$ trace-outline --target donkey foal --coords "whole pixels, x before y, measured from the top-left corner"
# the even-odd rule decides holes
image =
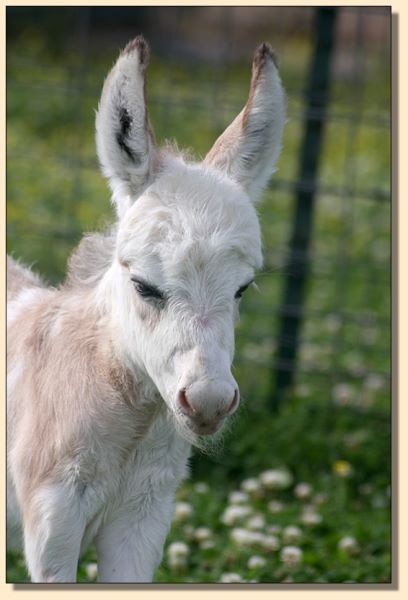
[[[108,233],[85,236],[69,262],[66,281],[59,289],[49,289],[37,275],[9,258],[8,263],[8,542],[12,548],[23,538],[27,566],[34,582],[75,582],[79,554],[91,543],[96,543],[100,582],[149,582],[160,561],[165,538],[170,526],[174,493],[185,474],[191,444],[200,444],[200,436],[215,433],[239,405],[239,389],[231,373],[234,344],[234,326],[240,298],[262,262],[259,224],[253,202],[258,198],[274,168],[279,153],[285,117],[285,98],[272,49],[264,42],[255,52],[248,102],[201,163],[188,162],[175,148],[157,148],[145,105],[145,85],[148,60],[148,46],[140,36],[128,44],[105,81],[96,119],[96,144],[103,174],[109,179],[118,222]]]

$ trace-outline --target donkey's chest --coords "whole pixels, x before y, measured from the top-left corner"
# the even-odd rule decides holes
[[[83,547],[93,540],[102,525],[113,517],[116,511],[130,508],[133,519],[142,518],[149,505],[161,498],[174,494],[178,486],[187,473],[187,462],[190,451],[190,445],[176,434],[164,417],[159,417],[153,425],[145,438],[137,442],[128,452],[125,460],[120,465],[116,460],[106,466],[94,480],[88,483],[82,491],[83,503],[86,508],[87,518],[87,526],[84,539]]]

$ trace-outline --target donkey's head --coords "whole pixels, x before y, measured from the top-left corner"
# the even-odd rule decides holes
[[[105,82],[96,121],[97,149],[103,172],[109,179],[118,216],[118,228],[115,259],[107,276],[113,291],[116,316],[121,330],[124,355],[148,374],[183,430],[202,435],[215,432],[225,418],[236,410],[239,403],[238,386],[231,373],[234,344],[234,322],[237,316],[240,297],[253,280],[255,271],[262,263],[260,230],[254,204],[273,171],[280,150],[285,114],[285,100],[273,52],[268,44],[262,44],[255,53],[249,97],[243,110],[221,136],[201,163],[188,163],[175,151],[157,149],[147,113],[145,87],[149,48],[140,36],[130,43],[121,54]]]

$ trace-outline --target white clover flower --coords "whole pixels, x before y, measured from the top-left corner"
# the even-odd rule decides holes
[[[261,544],[263,541],[265,536],[258,532],[251,531],[247,529],[241,528],[234,528],[231,532],[231,538],[236,545],[241,546],[245,546],[257,544]]]
[[[194,486],[194,491],[199,494],[206,494],[209,492],[209,488],[210,489],[208,484],[204,482],[197,482]]]
[[[346,536],[342,538],[341,538],[338,543],[338,548],[348,553],[349,554],[354,554],[358,553],[359,549],[358,543],[357,542],[355,538],[351,536]]]
[[[262,533],[258,531],[250,531],[252,543],[254,545],[263,545],[265,541],[265,535]]]
[[[189,551],[189,547],[183,542],[175,541],[170,544],[167,550],[168,556],[171,557],[185,557],[188,555]]]
[[[242,491],[234,491],[229,494],[229,495],[228,499],[230,504],[244,504],[249,501],[249,497],[247,493]]]
[[[372,390],[377,390],[381,389],[384,385],[384,379],[383,377],[379,375],[374,373],[370,373],[366,378],[364,382],[365,387]]]
[[[265,519],[261,513],[256,513],[256,514],[252,516],[247,520],[246,525],[250,530],[255,530],[264,529],[265,525]]]
[[[175,505],[174,516],[174,520],[179,523],[180,522],[186,519],[192,515],[192,507],[189,503],[183,502],[176,502]]]
[[[284,489],[290,486],[293,479],[291,474],[287,470],[279,469],[273,470],[267,470],[260,474],[259,478],[263,487],[267,489]]]
[[[176,556],[170,555],[168,558],[168,564],[172,569],[176,570],[180,570],[184,569],[187,565],[187,560],[185,556]]]
[[[285,565],[289,567],[293,567],[299,564],[302,560],[303,556],[303,552],[299,547],[295,546],[285,546],[281,551],[280,556],[282,561]]]
[[[257,555],[252,555],[248,560],[248,561],[247,565],[249,569],[253,569],[260,568],[266,565],[267,563],[266,559],[264,557]]]
[[[88,579],[92,580],[96,580],[97,576],[97,570],[98,572],[97,564],[92,562],[86,565],[85,569]]]
[[[186,543],[176,541],[170,544],[167,550],[168,558],[168,563],[171,568],[177,570],[183,569],[187,564],[187,556],[189,552],[189,549]]]
[[[274,514],[278,513],[282,511],[284,507],[284,505],[281,501],[275,500],[273,500],[269,502],[267,506],[269,511],[270,512]]]
[[[215,541],[212,539],[207,539],[199,542],[199,547],[204,550],[211,549],[215,547],[216,545]]]
[[[238,522],[243,520],[251,514],[253,509],[247,505],[232,505],[227,507],[221,517],[222,522],[227,525],[232,525]]]
[[[226,573],[221,576],[220,582],[223,583],[239,583],[243,581],[240,575],[236,573]]]
[[[261,542],[262,547],[269,551],[274,551],[278,550],[280,546],[280,542],[278,538],[276,536],[272,535],[265,535],[267,536],[263,536],[263,538]]]
[[[289,544],[297,542],[301,539],[302,535],[302,532],[300,528],[294,525],[289,525],[283,529],[283,538],[284,542]]]
[[[310,525],[311,526],[319,524],[323,521],[321,515],[314,511],[310,510],[306,510],[302,513],[301,517],[301,521],[306,525]]]
[[[312,486],[308,483],[304,482],[300,482],[295,486],[294,491],[295,496],[300,499],[305,499],[309,497],[311,497],[310,496],[312,492]]]
[[[209,528],[205,527],[200,527],[195,530],[193,536],[196,541],[203,541],[208,540],[212,538],[212,532]]]
[[[238,545],[241,546],[247,545],[251,543],[251,532],[246,529],[242,528],[233,528],[230,535],[232,540]]]
[[[256,495],[261,489],[261,484],[259,480],[255,478],[248,478],[241,483],[241,486],[242,490],[250,494],[254,494]]]
[[[338,383],[333,387],[332,392],[332,398],[334,403],[339,406],[344,406],[349,404],[352,400],[354,396],[354,391],[352,386],[347,383]]]

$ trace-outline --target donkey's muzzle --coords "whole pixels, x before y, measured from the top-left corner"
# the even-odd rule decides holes
[[[225,418],[235,412],[239,404],[239,391],[237,387],[229,383],[198,381],[180,389],[177,394],[177,405],[179,410],[185,417],[190,428],[196,433],[200,435],[208,435],[214,433],[218,429]]]

